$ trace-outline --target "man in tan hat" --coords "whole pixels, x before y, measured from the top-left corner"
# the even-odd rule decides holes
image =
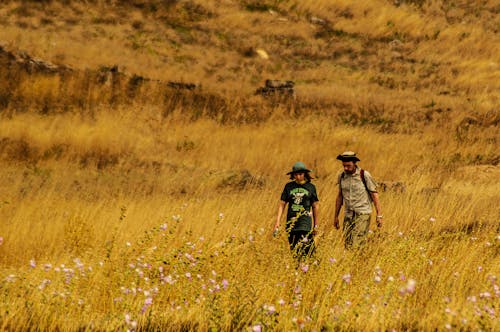
[[[356,163],[360,160],[353,151],[347,151],[337,156],[338,160],[342,161],[343,171],[338,178],[339,190],[336,202],[334,225],[336,229],[340,229],[339,220],[339,214],[343,204],[344,206],[344,219],[343,226],[344,244],[347,249],[358,248],[364,244],[369,228],[373,202],[377,213],[376,220],[378,228],[382,226],[383,218],[375,181],[369,172],[358,167]]]

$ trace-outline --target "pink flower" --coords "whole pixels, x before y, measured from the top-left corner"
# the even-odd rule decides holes
[[[222,282],[223,289],[226,290],[228,288],[229,282],[225,279],[223,279]]]
[[[343,281],[348,284],[349,283],[351,282],[351,275],[352,274],[348,273],[344,275],[343,274],[342,279]]]
[[[413,279],[409,279],[407,283],[406,288],[407,293],[413,293],[415,291],[416,285],[416,281]]]
[[[272,305],[264,305],[264,308],[267,312],[267,314],[271,315],[275,313],[276,312],[276,308]]]
[[[259,324],[257,324],[252,327],[252,332],[261,332],[262,330],[262,326]]]

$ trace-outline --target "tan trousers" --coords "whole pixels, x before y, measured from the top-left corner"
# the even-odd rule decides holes
[[[344,244],[346,249],[357,249],[365,244],[367,235],[369,230],[370,220],[371,214],[361,214],[349,213],[344,216],[343,231],[344,240]]]

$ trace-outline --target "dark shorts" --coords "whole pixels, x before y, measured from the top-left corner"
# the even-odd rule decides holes
[[[312,232],[308,231],[291,231],[288,235],[288,240],[290,245],[290,249],[295,256],[301,258],[305,257],[309,257],[313,255],[315,250],[314,239]]]

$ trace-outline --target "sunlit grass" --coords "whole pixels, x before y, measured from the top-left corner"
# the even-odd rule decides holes
[[[31,74],[15,66],[0,72],[0,254],[0,330],[130,330],[205,331],[498,330],[500,250],[498,162],[498,38],[492,31],[491,4],[481,4],[483,13],[461,3],[456,9],[438,1],[397,6],[385,1],[269,1],[259,7],[236,1],[181,1],[170,7],[134,7],[98,1],[64,5],[56,1],[41,4],[12,1],[0,8],[0,39],[11,49],[25,50],[31,55],[75,68],[70,76]],[[366,248],[358,252],[345,252],[340,234],[332,225],[340,164],[335,155],[349,149],[358,152],[361,164],[390,189],[380,193],[385,223],[383,229],[372,228]],[[315,258],[298,264],[290,255],[285,234],[271,237],[278,200],[292,163],[301,160],[312,169],[320,200],[320,227]],[[267,78],[295,80],[296,98],[280,103],[252,95]],[[97,83],[96,70],[101,66],[119,66],[123,81]],[[196,92],[174,92],[164,87],[167,80],[202,83]],[[142,84],[131,98],[128,86],[132,74],[163,80]],[[254,54],[256,48],[267,51],[269,60]]]

